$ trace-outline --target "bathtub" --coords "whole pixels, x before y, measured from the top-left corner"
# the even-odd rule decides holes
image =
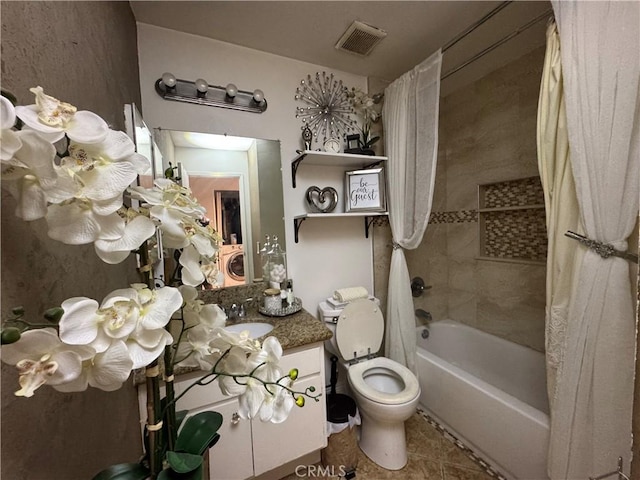
[[[417,329],[418,344],[416,366],[421,388],[420,405],[431,416],[508,479],[535,480],[547,479],[546,469],[549,423],[544,354],[450,320],[430,323],[428,340],[421,337],[425,326]]]

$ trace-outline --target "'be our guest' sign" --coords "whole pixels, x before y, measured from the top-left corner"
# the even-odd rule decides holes
[[[346,212],[359,211],[385,211],[385,191],[384,172],[383,168],[375,168],[373,169],[359,170],[346,172],[346,183],[345,187],[346,197],[346,203],[345,208]]]

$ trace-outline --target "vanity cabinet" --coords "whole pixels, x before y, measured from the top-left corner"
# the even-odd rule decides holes
[[[347,170],[358,169],[364,169],[376,166],[386,166],[387,157],[383,156],[373,156],[356,154],[338,153],[306,150],[299,153],[291,162],[292,174],[292,186],[296,189],[296,180],[300,166],[304,164],[331,167],[343,167]],[[298,244],[300,226],[305,219],[318,218],[355,217],[364,218],[365,237],[368,238],[371,225],[376,217],[383,216],[387,216],[389,212],[372,212],[363,211],[361,212],[333,213],[307,213],[295,216],[293,220],[294,224],[294,240]]]
[[[239,404],[238,397],[225,397],[220,391],[217,381],[205,386],[197,386],[188,391],[177,403],[177,410],[188,410],[188,416],[205,411],[216,411],[222,414],[224,419],[219,431],[221,438],[209,452],[209,480],[242,480],[260,475],[325,447],[327,443],[326,426],[324,359],[324,345],[320,342],[285,351],[280,363],[284,375],[292,368],[299,369],[299,376],[294,385],[295,390],[301,391],[310,386],[314,386],[317,392],[322,394],[318,402],[307,398],[304,408],[294,406],[286,421],[279,424],[263,422],[258,418],[251,420],[242,419],[237,415]],[[202,375],[199,371],[179,376],[174,385],[177,396]],[[139,398],[141,417],[146,419],[144,385],[140,385]]]

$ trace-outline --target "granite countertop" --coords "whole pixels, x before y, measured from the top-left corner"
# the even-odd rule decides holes
[[[261,314],[255,308],[250,308],[246,316],[238,321],[228,324],[233,325],[243,323],[255,322],[268,323],[274,325],[274,329],[264,336],[257,339],[261,341],[269,336],[273,336],[277,338],[286,354],[286,350],[327,340],[331,338],[332,334],[323,321],[317,319],[304,309],[294,314],[284,317],[272,317]],[[140,369],[134,372],[134,384],[138,385],[145,382],[144,369]],[[174,371],[174,375],[179,375],[189,373],[197,370],[196,368],[176,367]]]
[[[330,339],[332,334],[323,321],[318,320],[305,310],[304,309],[294,314],[284,317],[272,317],[264,315],[258,312],[249,312],[246,317],[231,324],[237,324],[255,322],[268,323],[274,326],[273,330],[257,340],[262,340],[269,336],[273,336],[278,339],[284,350],[293,348]]]

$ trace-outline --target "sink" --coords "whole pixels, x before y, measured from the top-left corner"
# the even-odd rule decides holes
[[[232,325],[225,327],[225,331],[226,330],[233,333],[239,333],[244,331],[248,331],[250,338],[257,338],[261,337],[265,335],[273,330],[274,326],[268,323],[256,322],[249,322],[247,323],[243,323]]]

